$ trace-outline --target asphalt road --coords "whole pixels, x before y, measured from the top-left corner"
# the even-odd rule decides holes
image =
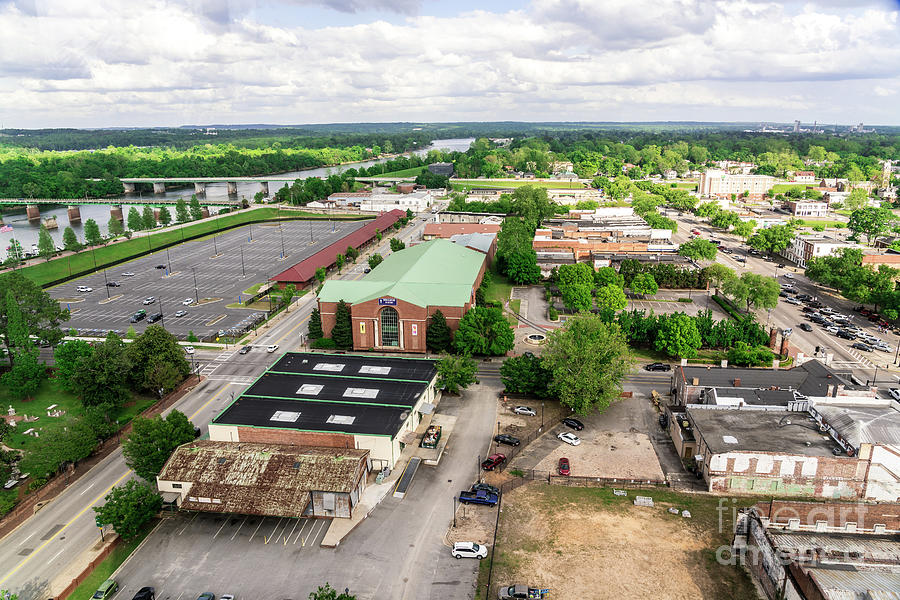
[[[18,593],[21,600],[35,600],[48,597],[49,585],[53,578],[82,553],[96,544],[99,534],[91,507],[102,505],[104,497],[112,487],[128,480],[133,475],[124,462],[121,452],[117,449],[92,470],[70,485],[57,497],[14,531],[0,541],[0,587]],[[194,357],[206,380],[172,407],[184,413],[205,432],[209,421],[269,366],[285,351],[299,350],[300,334],[305,332],[310,313],[315,306],[314,296],[310,294],[303,297],[295,308],[275,325],[270,326],[253,342],[254,350],[245,355],[238,355],[235,347],[212,353],[198,350]],[[418,218],[397,235],[403,241],[419,239],[426,219]],[[344,279],[362,278],[365,262],[362,258],[340,276]],[[387,237],[375,250],[386,257],[390,252]],[[270,354],[263,349],[270,344],[279,344],[279,352]]]
[[[148,326],[147,318],[132,324],[129,319],[137,311],[143,309],[150,315],[163,312],[162,324],[175,335],[186,336],[190,330],[200,336],[233,327],[250,314],[264,311],[225,307],[248,298],[244,291],[304,259],[343,236],[364,225],[365,221],[310,221],[288,221],[282,224],[258,224],[236,228],[217,236],[184,243],[90,275],[57,286],[49,293],[72,312],[68,327],[77,328],[81,334],[91,330],[114,330],[123,335],[132,325],[139,334]],[[93,292],[77,292],[79,286],[91,287]],[[120,287],[107,288],[106,281],[118,282]],[[156,300],[146,306],[142,301],[150,296]],[[196,304],[186,306],[182,302],[191,298]],[[173,316],[180,310],[187,312],[182,318]],[[197,303],[206,297],[215,300]],[[123,276],[130,271],[134,276]]]

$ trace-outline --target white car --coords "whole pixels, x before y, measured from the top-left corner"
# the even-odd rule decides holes
[[[195,303],[193,298],[187,298],[181,303],[185,306],[189,306]]]
[[[787,328],[782,331],[782,335],[785,337],[789,337],[793,332],[793,328]]]
[[[890,388],[889,391],[890,396],[894,399],[898,401],[900,401],[900,388]]]
[[[892,349],[890,345],[886,343],[883,342],[879,344],[874,344],[874,348],[877,350],[885,352],[892,352]]]
[[[278,350],[279,346],[276,344],[272,344],[274,345],[269,345],[266,349],[268,353],[273,353]]]
[[[835,335],[838,333],[839,329],[837,326],[831,325],[825,327],[825,331],[833,335]]]
[[[794,275],[791,273],[784,273],[783,277],[790,279],[794,279]]]
[[[579,445],[581,442],[580,438],[573,434],[569,432],[562,432],[557,435],[558,439],[570,445],[575,446]]]
[[[487,550],[486,546],[471,542],[456,542],[451,551],[451,555],[457,559],[466,558],[475,558],[480,560],[487,557]]]
[[[91,287],[85,286],[78,286],[77,288],[77,292],[91,292],[93,291]]]
[[[193,346],[186,346],[185,348],[185,352],[190,355],[194,354],[195,350]]]
[[[531,416],[536,416],[536,411],[530,407],[524,406],[517,406],[512,410],[515,414]]]
[[[122,273],[122,276],[127,277],[132,277],[136,275],[134,274],[136,273],[128,271],[130,272],[126,272]]]
[[[234,600],[235,596],[230,594],[226,594],[219,597],[219,600]]]
[[[789,297],[784,299],[784,301],[788,303],[796,305],[800,305],[801,303],[802,302],[793,297]]]

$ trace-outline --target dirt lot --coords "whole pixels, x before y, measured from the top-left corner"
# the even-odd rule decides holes
[[[570,446],[562,443],[533,468],[537,471],[555,471],[559,457],[568,457],[571,464],[571,475],[578,476],[652,480],[665,480],[664,476],[649,438],[646,434],[637,432],[621,432],[605,431],[592,438],[582,438],[582,443],[577,446]]]
[[[499,586],[519,583],[551,589],[551,598],[613,599],[638,598],[693,599],[697,598],[750,600],[758,597],[748,576],[736,567],[719,565],[715,560],[715,549],[731,540],[731,514],[727,511],[722,534],[718,530],[718,498],[704,495],[681,495],[668,491],[628,491],[628,498],[615,497],[610,489],[567,488],[533,483],[505,495],[494,564],[491,599]],[[656,507],[637,507],[632,504],[635,494],[654,496]],[[691,510],[692,518],[687,519],[666,512],[669,506]],[[487,579],[482,577],[479,588],[483,594]]]

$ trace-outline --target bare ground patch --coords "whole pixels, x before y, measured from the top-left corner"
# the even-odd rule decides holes
[[[536,471],[555,471],[559,457],[568,457],[571,464],[571,475],[578,476],[654,480],[665,480],[650,438],[645,433],[605,431],[590,438],[582,438],[581,445],[573,446],[561,444],[535,466]]]
[[[682,495],[667,491],[637,493],[656,497],[656,507],[638,507],[631,505],[636,492],[630,489],[626,498],[615,497],[609,489],[578,489],[530,483],[505,495],[495,556],[490,598],[495,597],[498,586],[519,583],[551,589],[551,598],[615,599],[628,598],[666,599],[727,598],[750,600],[758,597],[748,576],[737,567],[720,565],[713,559],[716,547],[730,542],[731,526],[727,518],[721,533],[718,527],[717,497]],[[666,512],[669,506],[689,509],[694,516],[690,520]],[[480,589],[483,594],[486,579],[482,579]]]

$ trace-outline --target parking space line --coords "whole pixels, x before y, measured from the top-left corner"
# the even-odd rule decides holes
[[[276,524],[275,528],[274,528],[272,533],[266,539],[264,536],[264,544],[268,544],[270,540],[281,523],[281,522],[283,518],[279,518],[278,522]]]
[[[252,542],[253,537],[254,537],[265,520],[265,518],[261,518],[260,522],[253,534],[251,534],[249,542],[250,541]]]
[[[313,535],[313,541],[314,541],[321,538],[319,538],[320,534],[323,534],[326,528],[329,523],[329,520],[325,519],[321,519],[321,525],[318,531],[314,537]]]
[[[303,519],[303,523],[301,526],[300,530],[297,534],[297,536],[294,541],[293,544],[297,544],[296,543],[300,538],[306,526],[309,521],[309,519]]]
[[[221,531],[228,523],[230,517],[226,515],[223,523],[219,529],[213,537],[216,538]]]
[[[297,518],[299,519],[295,519],[295,523],[294,526],[291,531],[289,535],[284,537],[284,545],[286,546],[291,536],[293,536],[295,530],[296,530],[297,526],[300,522],[301,519]]]
[[[197,512],[182,529],[178,534],[179,536],[183,534],[183,533],[193,522],[197,517],[199,514],[199,512]]]
[[[247,519],[246,515],[235,532],[231,537],[231,540],[234,540],[235,537],[238,533]]]

